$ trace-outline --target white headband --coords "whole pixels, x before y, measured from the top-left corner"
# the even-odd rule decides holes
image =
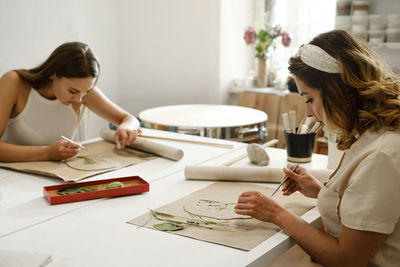
[[[299,55],[301,60],[306,64],[311,67],[327,73],[340,73],[340,69],[338,61],[330,55],[325,51],[319,47],[311,44],[303,44],[299,49]]]

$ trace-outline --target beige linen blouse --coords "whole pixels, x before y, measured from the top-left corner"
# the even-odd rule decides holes
[[[318,208],[325,227],[328,233],[338,239],[343,225],[349,228],[362,231],[369,231],[388,234],[388,236],[370,261],[370,265],[385,266],[400,266],[400,225],[399,221],[400,213],[400,131],[383,131],[377,132],[367,131],[346,151],[337,170],[320,191],[318,197]]]

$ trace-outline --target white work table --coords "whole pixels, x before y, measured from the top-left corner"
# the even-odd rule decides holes
[[[222,143],[235,145],[233,149],[170,141],[159,141],[184,149],[185,157],[177,162],[161,158],[89,178],[84,181],[136,175],[140,176],[150,183],[150,191],[144,194],[71,203],[51,206],[43,196],[42,186],[63,183],[59,179],[1,169],[0,173],[2,198],[0,202],[0,250],[6,250],[52,254],[52,261],[49,266],[247,266],[264,266],[292,246],[294,242],[281,231],[248,252],[237,249],[146,228],[139,228],[126,222],[147,212],[174,201],[211,184],[214,181],[195,181],[185,180],[183,168],[187,165],[219,165],[245,152],[246,144],[220,140]],[[283,167],[287,164],[285,150],[270,148],[266,148],[271,160],[269,167]],[[306,168],[325,169],[327,162],[327,156],[315,154],[311,163],[303,164]],[[315,207],[303,216],[306,221],[316,224],[320,224],[318,211]],[[234,165],[249,165],[247,157]],[[278,184],[263,184],[274,187]],[[208,140],[207,138],[197,137],[201,140]]]

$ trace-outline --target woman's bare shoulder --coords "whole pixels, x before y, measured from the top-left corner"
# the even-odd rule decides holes
[[[17,94],[25,91],[29,88],[26,83],[20,76],[16,71],[12,70],[7,72],[0,78],[0,90],[2,93],[13,94]]]
[[[0,79],[1,82],[6,84],[11,85],[17,86],[20,85],[24,85],[25,83],[18,73],[16,71],[12,70],[3,74],[1,78]]]

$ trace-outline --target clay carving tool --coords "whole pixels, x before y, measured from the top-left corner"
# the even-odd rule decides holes
[[[287,175],[283,180],[271,195],[270,197],[273,197],[275,194],[280,188],[289,178]],[[294,171],[298,168],[299,164],[296,164],[292,169],[293,172],[296,172]]]
[[[61,138],[67,141],[73,143],[77,143],[72,140],[64,136],[61,136]],[[81,149],[85,149],[85,147],[81,144],[78,143],[78,145],[79,145]]]

